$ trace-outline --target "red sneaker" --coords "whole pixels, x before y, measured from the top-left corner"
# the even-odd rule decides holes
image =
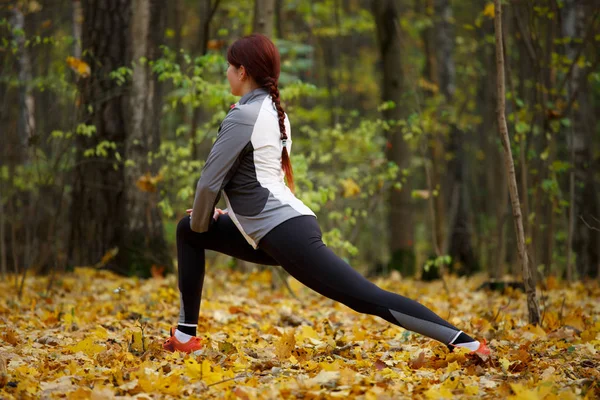
[[[479,341],[480,344],[477,350],[473,351],[471,351],[471,354],[477,354],[481,356],[490,356],[491,352],[491,351],[487,345],[487,343],[485,339],[481,339],[483,340]],[[460,347],[453,344],[448,344],[447,346],[450,351],[451,353],[455,348]]]
[[[480,345],[479,347],[474,353],[485,356],[489,356],[491,353],[490,349],[489,348],[485,339],[483,339],[480,341]]]
[[[204,346],[202,342],[202,339],[195,336],[191,337],[189,341],[185,343],[181,343],[175,336],[175,328],[173,326],[170,330],[170,336],[163,344],[163,349],[172,352],[178,351],[186,353],[190,353],[203,348]]]

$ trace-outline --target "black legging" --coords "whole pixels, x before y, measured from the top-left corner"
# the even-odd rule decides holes
[[[280,265],[292,276],[307,286],[321,294],[342,303],[358,312],[376,315],[392,323],[447,344],[457,337],[460,330],[443,319],[426,307],[415,301],[397,294],[383,290],[368,280],[330,250],[322,241],[322,234],[316,218],[312,216],[302,216],[290,219],[271,230],[259,243],[259,248],[255,250],[245,239],[227,214],[223,214],[217,219],[208,232],[200,233],[193,232],[190,228],[190,220],[187,215],[179,223],[177,229],[177,240],[179,275],[179,287],[181,294],[180,324],[197,324],[202,290],[205,272],[205,249],[213,250],[246,261],[264,265]]]

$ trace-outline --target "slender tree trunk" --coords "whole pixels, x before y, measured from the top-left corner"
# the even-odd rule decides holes
[[[2,279],[6,281],[8,276],[7,261],[6,241],[5,232],[5,226],[4,199],[4,190],[0,187],[0,270],[2,275]]]
[[[445,187],[442,177],[445,173],[446,167],[444,157],[444,145],[437,132],[432,132],[427,149],[431,160],[432,166],[430,170],[426,172],[429,189],[431,191],[430,202],[433,203],[433,211],[430,204],[430,213],[432,213],[433,232],[433,236],[435,252],[438,257],[443,254],[447,247],[446,228],[445,230],[446,206],[443,195]],[[437,66],[438,62],[435,52],[435,43],[434,27],[429,27],[422,30],[422,38],[424,49],[425,63],[423,73],[426,80],[439,86],[438,68]],[[433,19],[434,9],[432,0],[425,2],[416,2],[417,12],[427,15]],[[433,196],[433,192],[436,188],[440,188],[440,194]],[[429,92],[425,92],[425,96],[428,96]]]
[[[80,80],[82,122],[95,126],[97,132],[91,137],[77,135],[77,165],[74,175],[69,253],[71,263],[78,265],[92,265],[98,262],[108,250],[121,245],[124,232],[123,223],[126,219],[123,199],[124,189],[124,176],[123,167],[115,160],[114,151],[109,152],[108,158],[98,157],[83,158],[83,151],[94,147],[103,140],[114,142],[116,146],[116,151],[123,155],[124,151],[128,117],[125,108],[129,102],[124,89],[108,76],[118,68],[129,65],[131,60],[130,49],[129,25],[131,13],[131,6],[129,0],[83,0],[82,5],[84,19],[82,37],[82,48],[85,53],[84,58],[91,68],[91,77]],[[129,272],[127,268],[113,264],[113,267],[123,273]]]
[[[135,183],[143,176],[153,176],[147,161],[147,153],[158,150],[159,140],[158,126],[160,120],[154,117],[160,114],[160,109],[156,107],[157,83],[148,64],[143,59],[152,60],[157,56],[158,40],[162,18],[159,16],[166,15],[165,4],[162,0],[133,0],[132,5],[131,34],[131,43],[133,67],[132,83],[129,100],[129,124],[125,142],[125,157],[132,164],[124,169],[124,199],[125,209],[124,232],[121,243],[121,249],[118,259],[121,265],[133,273],[147,275],[152,265],[159,265],[170,267],[170,260],[163,235],[163,227],[157,208],[156,188],[151,185],[145,190],[141,190]]]
[[[384,112],[385,119],[399,120],[403,118],[402,98],[404,87],[402,68],[402,51],[400,39],[401,38],[398,0],[381,0],[372,3],[376,27],[377,38],[383,65],[382,97],[383,101],[391,101],[395,102],[395,107]],[[389,203],[390,215],[389,221],[390,237],[389,247],[391,256],[390,267],[400,271],[403,275],[412,276],[415,272],[415,265],[413,218],[410,182],[406,181],[400,190],[391,188]],[[408,167],[411,157],[411,152],[408,145],[404,140],[398,128],[391,130],[388,139],[389,145],[387,155],[389,160],[395,162],[401,170]]]
[[[466,158],[463,151],[465,134],[455,124],[450,125],[448,152],[454,156],[448,165],[448,187],[449,208],[452,212],[447,222],[448,224],[449,239],[446,243],[448,247],[444,249],[445,254],[449,254],[454,261],[461,261],[461,273],[472,273],[478,269],[471,242],[471,233],[468,199],[466,185]],[[441,93],[445,98],[445,103],[448,107],[453,104],[455,89],[455,75],[454,50],[455,32],[453,24],[453,15],[450,0],[434,0],[434,7],[435,11],[434,34],[435,51],[437,70],[437,82]]]
[[[30,141],[35,132],[35,103],[31,88],[32,74],[32,68],[29,50],[25,44],[25,34],[20,34],[15,37],[17,43],[18,53],[17,57],[18,63],[18,78],[20,86],[19,91],[19,104],[18,133],[23,149],[23,155],[27,161],[27,150]],[[25,32],[25,17],[17,5],[13,9],[13,15],[12,22],[15,30]]]
[[[522,266],[523,279],[527,296],[527,303],[529,322],[536,325],[540,323],[540,314],[536,296],[536,290],[531,271],[528,264],[528,258],[526,250],[522,218],[514,165],[506,120],[505,109],[505,86],[502,23],[502,17],[501,0],[494,0],[495,10],[495,34],[497,69],[497,110],[498,126],[504,150],[505,166],[508,172],[508,178],[510,195],[517,234],[517,239],[519,259]]]
[[[211,23],[220,3],[220,0],[201,0],[199,4],[200,8],[199,12],[201,22],[200,33],[196,47],[202,56],[206,55],[208,51],[208,44],[210,39]],[[191,109],[192,116],[191,133],[190,131],[191,138],[190,142],[192,147],[192,158],[195,159],[201,158],[201,156],[208,153],[212,144],[210,141],[204,140],[197,144],[197,131],[201,122],[205,120],[205,110],[203,104],[195,108]]]
[[[257,33],[261,33],[271,38],[273,37],[274,31],[275,2],[275,0],[255,0],[254,18],[253,31]]]
[[[285,39],[286,35],[284,29],[284,15],[283,6],[284,0],[275,0],[274,10],[275,16],[275,24],[276,34],[277,38],[281,39]]]
[[[600,261],[600,256],[598,246],[599,232],[589,228],[582,218],[590,225],[595,225],[593,217],[598,218],[598,195],[594,188],[595,184],[594,175],[595,168],[591,167],[594,162],[592,142],[594,135],[593,109],[591,105],[587,75],[587,71],[579,66],[575,59],[580,55],[581,46],[585,46],[574,38],[584,38],[586,29],[585,22],[587,9],[585,3],[575,0],[565,0],[563,11],[563,35],[572,39],[566,45],[566,56],[574,63],[570,78],[567,84],[568,102],[577,101],[577,107],[570,107],[570,118],[572,122],[572,130],[569,143],[571,157],[573,181],[573,191],[570,199],[573,209],[573,213],[571,223],[573,227],[572,242],[573,250],[576,254],[576,268],[579,278],[592,277],[598,272],[596,266]]]

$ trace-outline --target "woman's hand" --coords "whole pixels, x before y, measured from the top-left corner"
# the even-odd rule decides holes
[[[227,214],[227,211],[222,210],[218,208],[215,208],[215,211],[213,215],[213,219],[216,220],[218,219],[219,215],[226,214]],[[186,211],[190,216],[191,219],[193,209],[187,209]]]
[[[227,214],[227,211],[222,210],[218,208],[215,208],[215,211],[213,215],[213,219],[216,221],[218,219],[219,215],[226,214]]]

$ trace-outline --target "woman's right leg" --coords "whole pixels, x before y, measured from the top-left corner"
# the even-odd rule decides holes
[[[322,241],[322,234],[316,218],[309,216],[302,216],[288,220],[276,227],[261,240],[258,246],[278,261],[287,272],[302,283],[321,294],[344,304],[358,312],[376,315],[404,328],[430,337],[450,346],[462,346],[477,350],[479,343],[420,303],[401,295],[383,290],[367,279],[331,251]]]
[[[202,233],[198,233],[191,230],[189,216],[184,217],[178,224],[177,229],[178,282],[180,293],[180,312],[178,328],[181,332],[194,336],[198,321],[205,270],[205,249],[213,250],[242,260],[264,265],[280,265],[262,250],[253,248],[246,240],[227,214],[222,214],[211,226],[209,231]]]

